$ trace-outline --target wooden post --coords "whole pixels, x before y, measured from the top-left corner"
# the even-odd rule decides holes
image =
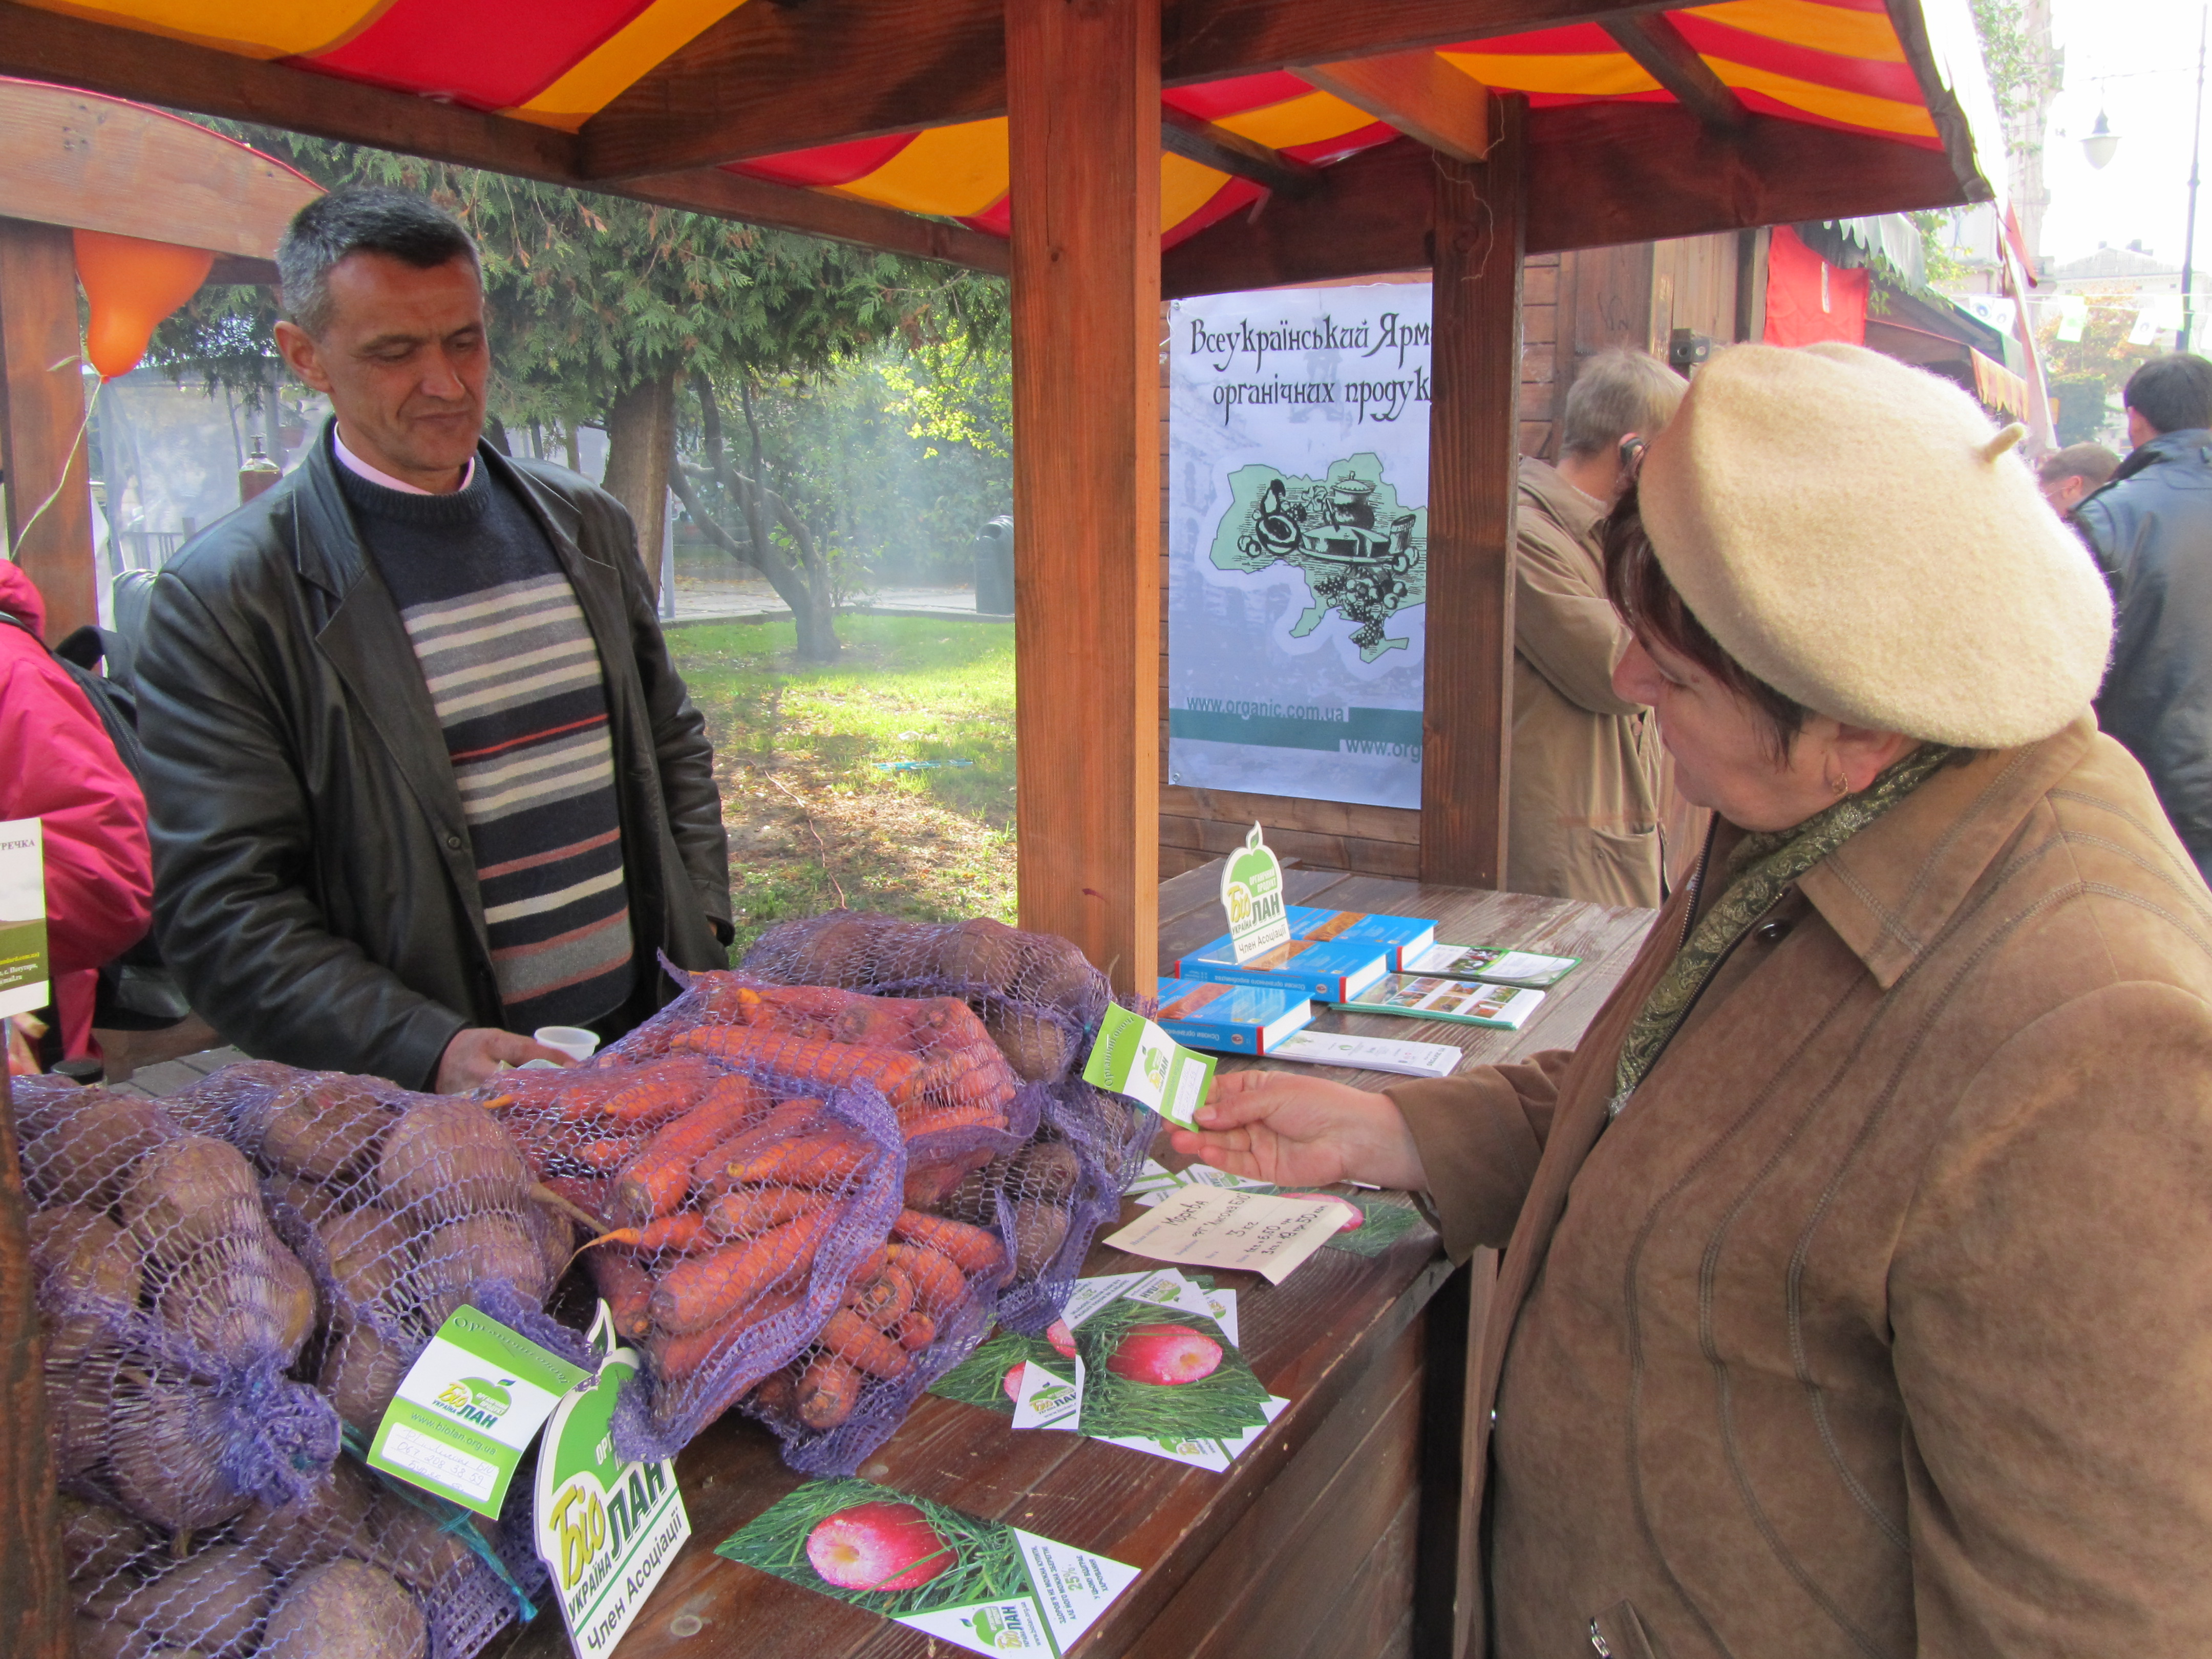
[[[1504,884],[1510,779],[1514,615],[1512,581],[1525,220],[1523,99],[1497,98],[1503,133],[1484,162],[1435,159],[1432,378],[1420,872],[1426,882],[1494,889]]]
[[[5,1066],[0,1064],[0,1407],[8,1427],[0,1436],[0,1653],[18,1659],[68,1659],[72,1646],[70,1604],[59,1534],[55,1467],[46,1426],[42,1356],[27,1230],[27,1209]]]
[[[1011,167],[1019,903],[1022,925],[1069,937],[1124,990],[1149,993],[1156,979],[1159,634],[1159,0],[1009,0],[1006,8]]]
[[[46,602],[49,643],[98,617],[88,479],[88,439],[82,439],[86,410],[82,378],[72,232],[64,227],[0,217],[0,470],[5,473],[7,532],[15,560],[36,585]],[[38,511],[59,483],[62,487],[41,515]]]

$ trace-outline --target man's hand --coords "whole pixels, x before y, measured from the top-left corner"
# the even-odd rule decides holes
[[[517,1066],[530,1060],[544,1059],[563,1067],[574,1063],[568,1055],[526,1036],[493,1028],[466,1028],[456,1033],[444,1052],[438,1066],[434,1090],[441,1094],[465,1093],[495,1073],[501,1061]]]
[[[1284,1186],[1319,1186],[1349,1179],[1395,1190],[1425,1190],[1426,1180],[1417,1147],[1399,1109],[1389,1097],[1314,1078],[1277,1071],[1246,1070],[1218,1076],[1206,1103],[1196,1114],[1202,1132],[1173,1131],[1174,1148],[1226,1172]]]

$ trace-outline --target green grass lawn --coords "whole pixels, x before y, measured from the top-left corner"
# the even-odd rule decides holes
[[[846,905],[929,920],[982,915],[1012,921],[1014,911],[1014,668],[1012,625],[914,617],[846,616],[837,624],[845,654],[828,666],[797,663],[791,622],[690,625],[669,630],[670,649],[708,725],[730,838],[738,956],[759,932],[778,921]],[[913,772],[886,769],[878,762],[969,762]]]

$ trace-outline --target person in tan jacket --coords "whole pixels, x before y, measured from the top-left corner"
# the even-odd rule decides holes
[[[1732,348],[1704,370],[1607,531],[1608,588],[1636,635],[1615,676],[1625,696],[1653,702],[1686,793],[1717,815],[1701,862],[1577,1049],[1375,1093],[1257,1070],[1225,1079],[1179,1146],[1232,1172],[1303,1185],[1347,1176],[1426,1192],[1453,1254],[1505,1247],[1470,1400],[1470,1464],[1485,1530],[1462,1580],[1469,1651],[1508,1659],[2045,1659],[2203,1655],[2212,1612],[2212,900],[2134,759],[2094,723],[2112,613],[2086,553],[2038,497],[2033,478],[1963,392],[1858,347]]]
[[[1505,886],[1510,890],[1652,908],[1662,901],[1672,831],[1689,828],[1648,711],[1615,690],[1611,671],[1627,644],[1627,633],[1605,598],[1597,531],[1620,489],[1623,440],[1656,435],[1672,416],[1687,383],[1649,354],[1613,349],[1594,357],[1579,370],[1565,401],[1559,466],[1529,457],[1520,461],[1516,535],[1513,734]]]

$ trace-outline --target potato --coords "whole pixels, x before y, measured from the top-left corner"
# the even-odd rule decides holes
[[[82,1319],[43,1322],[46,1344],[44,1373],[49,1434],[60,1479],[80,1477],[93,1471],[105,1455],[109,1422],[109,1402],[122,1355],[100,1322]]]
[[[418,1316],[430,1328],[442,1323],[480,1281],[505,1279],[526,1298],[541,1304],[554,1283],[544,1254],[529,1225],[515,1216],[495,1213],[469,1216],[417,1235],[412,1247],[418,1263],[409,1282]]]
[[[142,1159],[132,1172],[120,1201],[121,1219],[153,1256],[173,1264],[187,1260],[202,1247],[227,1237],[248,1236],[266,1231],[258,1182],[246,1157],[223,1141],[204,1136],[179,1136],[160,1146]]]
[[[318,1182],[335,1181],[366,1168],[398,1115],[372,1095],[366,1082],[341,1073],[306,1079],[273,1095],[247,1113],[240,1127],[243,1142],[262,1163],[280,1173]]]
[[[373,1434],[419,1350],[419,1346],[383,1336],[369,1325],[353,1325],[337,1335],[330,1346],[317,1384],[331,1400],[342,1419],[365,1435]]]
[[[1070,1220],[1066,1210],[1057,1203],[1023,1198],[1014,1205],[1014,1277],[1025,1280],[1036,1278],[1056,1255],[1066,1237]]]
[[[998,1006],[983,1014],[983,1025],[1018,1076],[1033,1082],[1055,1081],[1064,1074],[1073,1051],[1073,1039],[1066,1030],[1053,1020],[1012,1006]]]
[[[241,1659],[254,1650],[258,1634],[276,1600],[276,1583],[245,1546],[229,1542],[204,1549],[149,1581],[125,1598],[117,1615],[119,1622],[139,1634],[195,1650],[211,1659]]]
[[[1041,1140],[1031,1144],[1017,1155],[1013,1186],[1019,1195],[1060,1201],[1072,1194],[1080,1178],[1081,1167],[1074,1150],[1060,1142]]]
[[[537,1242],[546,1267],[548,1289],[566,1273],[578,1243],[574,1223],[566,1213],[542,1202],[532,1202],[522,1212],[522,1218]]]
[[[790,976],[794,982],[852,987],[873,982],[873,960],[879,945],[905,930],[877,917],[849,915],[828,923],[813,934],[795,953]]]
[[[465,1099],[439,1099],[409,1110],[387,1135],[375,1169],[383,1206],[395,1212],[416,1211],[419,1216],[456,1217],[489,1210],[518,1208],[527,1198],[535,1180],[509,1135],[482,1108]]]
[[[163,1322],[222,1364],[241,1367],[277,1355],[287,1366],[295,1358],[313,1328],[314,1298],[312,1279],[273,1234],[264,1229],[204,1249],[157,1281],[156,1304]]]
[[[343,1456],[307,1494],[291,1504],[274,1508],[257,1499],[235,1528],[235,1536],[281,1577],[347,1555],[365,1559],[374,1553],[373,1519],[380,1493],[375,1483],[357,1466]]]
[[[51,1126],[23,1146],[23,1161],[33,1197],[42,1204],[67,1203],[103,1210],[113,1202],[132,1164],[175,1134],[173,1125],[163,1110],[152,1101],[85,1090],[93,1100],[65,1115],[57,1115]]]
[[[149,1644],[139,1640],[132,1632],[107,1617],[80,1613],[74,1620],[73,1646],[75,1659],[137,1659],[154,1651]]]
[[[64,1493],[58,1498],[61,1534],[71,1583],[89,1590],[137,1562],[149,1559],[161,1544],[156,1534],[139,1522],[112,1510]]]
[[[142,1286],[138,1247],[106,1216],[80,1206],[63,1205],[40,1211],[29,1218],[28,1228],[32,1255],[43,1296],[90,1293],[135,1306]]]
[[[319,1227],[348,1212],[344,1188],[315,1183],[289,1175],[271,1175],[264,1182],[264,1194],[270,1204],[289,1206],[310,1224]]]
[[[343,1296],[356,1304],[380,1304],[398,1311],[410,1261],[404,1233],[387,1212],[372,1205],[344,1214],[317,1228],[328,1257],[329,1269]]]
[[[474,1558],[471,1549],[453,1533],[446,1531],[434,1516],[404,1500],[387,1494],[380,1498],[371,1525],[374,1538],[374,1561],[407,1587],[428,1595],[458,1571],[465,1571]]]
[[[934,970],[942,976],[982,990],[1004,991],[1012,984],[1024,963],[1024,941],[1018,931],[988,918],[977,917],[951,926],[936,941]]]
[[[269,1618],[261,1653],[264,1659],[423,1659],[428,1644],[426,1621],[414,1598],[389,1574],[356,1561],[340,1560],[310,1570],[289,1588]]]
[[[991,1226],[996,1220],[996,1195],[1013,1176],[1012,1157],[987,1158],[979,1168],[972,1165],[956,1185],[931,1207],[934,1212],[975,1225]]]
[[[1054,935],[1033,934],[1025,939],[1019,975],[1019,994],[1023,1000],[1072,1009],[1092,994],[1102,976],[1073,943]]]
[[[27,1140],[48,1133],[58,1125],[102,1103],[122,1098],[98,1085],[80,1085],[64,1075],[41,1073],[11,1077],[11,1097],[18,1134]]]
[[[212,1527],[234,1518],[249,1506],[249,1497],[234,1492],[219,1467],[230,1431],[224,1414],[205,1391],[195,1387],[147,1378],[126,1370],[118,1373],[106,1431],[107,1462],[117,1496],[131,1513],[173,1530]]]

